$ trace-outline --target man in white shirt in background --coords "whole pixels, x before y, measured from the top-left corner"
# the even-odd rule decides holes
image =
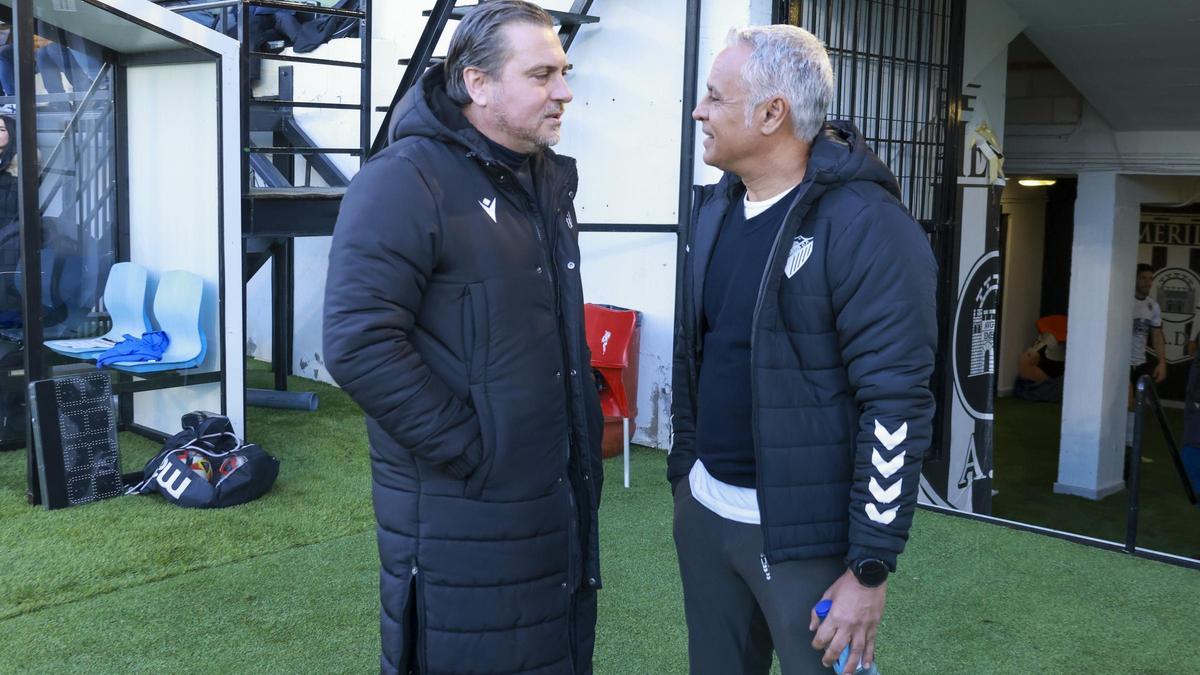
[[[1156,383],[1161,383],[1166,379],[1165,338],[1162,328],[1161,309],[1156,300],[1150,296],[1154,280],[1154,267],[1148,264],[1140,263],[1137,268],[1133,314],[1133,333],[1130,368],[1129,400],[1129,411],[1127,419],[1126,446],[1132,445],[1133,423],[1134,388],[1139,377],[1143,375],[1151,375]],[[1148,360],[1146,351],[1148,340],[1152,346],[1157,358],[1156,364],[1152,365]],[[1143,455],[1143,461],[1148,463],[1153,461]]]

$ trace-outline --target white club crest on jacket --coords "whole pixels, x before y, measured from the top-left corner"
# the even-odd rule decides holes
[[[793,241],[792,245],[789,252],[785,269],[786,276],[790,279],[808,260],[811,255],[813,248],[813,237],[797,236]]]

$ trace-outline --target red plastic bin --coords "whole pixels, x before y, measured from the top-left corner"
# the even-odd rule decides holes
[[[636,403],[638,375],[638,353],[640,338],[641,312],[615,306],[587,303],[585,307],[585,332],[592,359],[591,364],[598,377],[601,408],[606,419],[604,445],[604,457],[615,456],[617,445],[608,430],[617,420],[621,421],[623,431],[620,435],[625,457],[625,486],[629,487],[629,441],[632,435],[629,421],[637,417]]]

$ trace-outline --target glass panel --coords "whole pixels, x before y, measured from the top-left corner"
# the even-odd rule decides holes
[[[24,278],[17,194],[16,120],[2,113],[15,112],[16,96],[0,98],[0,378],[0,449],[25,445],[28,324],[22,313],[25,294],[34,287],[41,298],[39,317],[44,337],[33,355],[34,370],[50,377],[96,371],[96,355],[126,334],[154,342],[149,333],[166,334],[159,352],[145,359],[131,353],[112,376],[120,403],[119,421],[171,434],[178,430],[180,414],[196,409],[221,410],[221,290],[220,104],[217,62],[212,55],[83,1],[34,0],[37,40],[32,58],[35,66],[35,116],[41,275],[36,285]],[[13,95],[12,47],[0,47],[0,88]],[[145,281],[122,285],[132,267],[135,262]],[[0,0],[0,21],[10,17],[11,0]]]
[[[20,285],[21,243],[19,220],[16,142],[17,133],[15,119],[7,114],[0,117],[0,335],[9,336],[0,340],[0,404],[0,445],[22,445],[25,433],[25,418],[22,338],[23,312]]]
[[[112,94],[112,68],[97,45],[44,22],[38,22],[34,53],[37,88],[37,146],[39,181],[39,209],[42,215],[40,317],[46,340],[100,334],[106,322],[100,300],[104,278],[115,257],[114,240],[116,217],[115,124]],[[0,370],[5,374],[0,399],[0,443],[7,446],[24,442],[24,394],[25,320],[22,301],[25,292],[18,206],[18,154],[15,97],[6,97],[0,116],[0,356]],[[0,49],[0,83],[6,95],[15,94],[13,47],[9,44]]]
[[[102,335],[109,327],[102,301],[104,283],[116,256],[117,209],[116,196],[116,136],[112,65],[104,63],[99,47],[61,29],[51,29],[56,42],[37,50],[39,77],[47,94],[40,98],[37,119],[40,174],[39,202],[42,224],[42,298],[44,339],[49,341]]]

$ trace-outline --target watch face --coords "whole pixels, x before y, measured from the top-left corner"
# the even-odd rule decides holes
[[[883,561],[876,559],[867,559],[858,561],[854,568],[854,573],[859,582],[868,587],[875,587],[881,585],[887,578],[889,571],[887,566]]]

